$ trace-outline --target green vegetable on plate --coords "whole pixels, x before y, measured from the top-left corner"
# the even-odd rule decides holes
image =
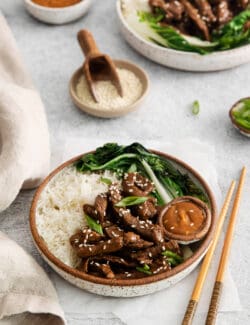
[[[242,99],[233,110],[232,113],[234,119],[237,124],[243,128],[249,131],[250,131],[250,98],[245,98],[247,99]]]
[[[96,232],[102,235],[103,235],[103,230],[101,225],[97,223],[94,219],[89,216],[85,214],[86,220],[89,227]]]
[[[144,264],[143,267],[136,267],[136,270],[140,272],[144,273],[148,275],[152,275],[152,271],[151,271],[149,266],[146,264]]]
[[[128,196],[130,197],[126,197],[121,200],[121,201],[114,205],[117,207],[124,207],[138,205],[143,203],[147,201],[148,199],[148,197]]]
[[[176,168],[168,160],[161,156],[151,152],[138,143],[134,143],[128,146],[121,146],[116,143],[108,143],[98,149],[93,153],[88,154],[84,156],[77,162],[76,167],[79,172],[94,172],[108,170],[115,172],[117,176],[121,178],[131,170],[131,166],[135,164],[137,172],[148,178],[154,183],[155,191],[151,194],[156,197],[159,205],[165,204],[177,197],[185,195],[190,195],[198,198],[206,202],[208,201],[207,197],[203,191],[192,181],[188,174],[183,174]]]
[[[148,32],[148,36],[151,41],[161,46],[177,50],[198,53],[202,55],[211,53],[217,51],[222,51],[231,49],[248,44],[250,43],[250,29],[245,27],[246,23],[250,21],[250,8],[240,13],[218,30],[213,32],[211,42],[205,41],[199,38],[182,34],[171,26],[161,25],[160,22],[163,18],[164,13],[160,9],[155,13],[140,11],[138,11],[138,16],[139,22],[147,25],[150,29]],[[157,36],[158,37],[152,37],[152,30]]]
[[[200,111],[200,105],[199,101],[195,100],[192,105],[192,111],[193,115],[198,115]]]

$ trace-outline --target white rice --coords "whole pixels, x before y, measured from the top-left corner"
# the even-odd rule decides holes
[[[72,267],[76,267],[80,261],[73,250],[69,242],[70,237],[78,230],[86,224],[83,211],[83,204],[93,204],[96,196],[99,194],[107,191],[108,186],[99,180],[104,177],[117,182],[116,176],[108,170],[101,174],[94,173],[88,174],[79,173],[73,165],[65,168],[54,177],[48,184],[43,191],[39,199],[37,207],[36,216],[37,229],[40,235],[44,240],[50,252],[67,265]]]

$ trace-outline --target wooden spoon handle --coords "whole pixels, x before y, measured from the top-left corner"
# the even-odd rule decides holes
[[[87,30],[80,30],[77,35],[78,40],[81,47],[86,57],[91,54],[93,53],[98,54],[100,53],[96,43],[92,34]]]
[[[216,281],[214,287],[211,300],[207,317],[206,321],[206,325],[213,325],[216,323],[216,319],[219,305],[222,289],[222,282],[220,282]]]

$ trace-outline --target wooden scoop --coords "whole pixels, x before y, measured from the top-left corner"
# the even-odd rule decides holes
[[[109,80],[113,83],[117,90],[120,96],[123,97],[123,92],[120,80],[116,70],[115,64],[109,56],[100,52],[92,35],[89,31],[85,30],[80,30],[77,35],[79,43],[85,55],[86,59],[83,65],[83,71],[88,85],[93,98],[97,102],[99,102],[95,87],[95,82],[103,80]]]

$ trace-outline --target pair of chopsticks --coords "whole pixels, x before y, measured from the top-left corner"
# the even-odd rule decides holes
[[[230,218],[222,252],[216,278],[208,312],[206,321],[206,325],[214,325],[216,321],[220,298],[222,290],[225,272],[228,260],[234,232],[239,205],[241,197],[246,174],[246,169],[245,166],[242,170],[238,187],[233,206]],[[199,300],[201,293],[208,271],[215,249],[217,245],[222,228],[230,203],[235,187],[236,183],[237,182],[233,181],[229,189],[224,202],[219,218],[213,241],[205,257],[203,262],[195,284],[191,298],[187,307],[185,315],[183,320],[182,325],[191,325]]]

